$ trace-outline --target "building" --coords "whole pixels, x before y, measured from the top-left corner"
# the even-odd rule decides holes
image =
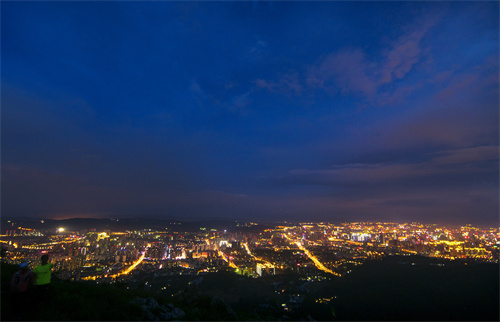
[[[275,269],[274,265],[267,263],[257,263],[256,266],[256,272],[259,276],[274,275],[275,275]]]

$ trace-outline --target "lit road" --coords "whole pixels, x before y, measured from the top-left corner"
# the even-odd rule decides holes
[[[144,260],[147,248],[141,254],[141,255],[133,264],[123,271],[119,273],[112,275],[110,275],[110,277],[115,278],[121,275],[126,275],[130,273],[133,270]],[[82,278],[82,280],[95,280],[97,276],[90,276]],[[150,247],[149,244],[148,247]]]
[[[266,261],[263,259],[252,254],[249,248],[247,243],[245,243],[243,244],[248,254],[249,255],[255,259],[255,260],[264,262],[266,265],[266,266],[270,267],[273,266],[270,262]]]
[[[245,243],[243,244],[248,254],[249,255],[254,258],[258,258],[254,256],[249,249],[248,245],[249,244]]]
[[[81,237],[77,238],[66,238],[65,240],[54,242],[29,245],[23,245],[18,248],[31,249],[36,249],[51,248],[55,245],[62,244],[67,244],[75,242],[83,241],[85,237]],[[0,242],[5,243],[9,243],[6,241],[0,241]],[[17,249],[17,244],[15,246]]]
[[[226,257],[224,253],[220,250],[216,244],[214,244],[215,247],[217,251],[219,256],[223,258],[224,261],[228,262],[229,266],[236,269],[237,268],[238,268],[235,264]],[[210,243],[208,239],[206,239],[207,246],[208,245],[210,245]]]
[[[312,254],[299,242],[298,241],[294,241],[286,234],[283,235],[290,241],[295,243],[298,247],[301,250],[311,259],[317,268],[323,271],[340,277],[341,275],[331,270],[326,267]]]
[[[138,266],[143,260],[145,256],[146,252],[146,250],[145,249],[142,253],[142,254],[138,260],[132,264],[132,265],[122,272],[111,276],[112,277],[117,277],[121,275],[126,275],[128,274]]]

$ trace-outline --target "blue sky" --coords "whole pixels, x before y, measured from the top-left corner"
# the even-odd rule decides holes
[[[3,216],[77,217],[160,216],[182,218],[286,219],[309,220],[382,220],[457,223],[498,223],[499,201],[499,83],[499,4],[495,2],[291,2],[1,2],[2,142],[2,212]]]

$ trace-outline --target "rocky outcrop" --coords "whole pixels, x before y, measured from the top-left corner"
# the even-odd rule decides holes
[[[180,308],[176,307],[172,304],[163,305],[159,305],[156,299],[152,297],[145,298],[137,297],[132,300],[132,303],[140,305],[144,312],[145,318],[150,321],[166,321],[178,319],[184,316],[185,312]]]

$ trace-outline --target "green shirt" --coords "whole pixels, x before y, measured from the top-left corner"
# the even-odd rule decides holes
[[[42,285],[49,284],[51,281],[51,269],[52,269],[54,265],[52,263],[48,263],[44,265],[41,264],[36,267],[33,271],[36,275],[36,279],[35,284],[38,285]]]

